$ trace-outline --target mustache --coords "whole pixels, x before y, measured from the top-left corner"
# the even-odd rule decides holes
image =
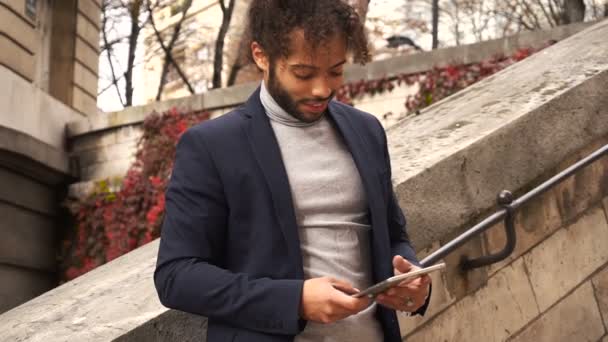
[[[318,97],[307,99],[303,99],[297,102],[303,103],[318,102],[324,102],[328,101],[334,97],[335,96],[335,92],[332,92],[328,97],[324,98]]]

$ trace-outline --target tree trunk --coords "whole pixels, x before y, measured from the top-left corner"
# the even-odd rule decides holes
[[[138,37],[141,30],[139,23],[139,19],[142,6],[142,0],[134,0],[129,7],[129,12],[131,24],[129,39],[129,44],[127,66],[125,73],[125,106],[132,106],[133,100],[133,70],[135,57],[135,53],[137,48]]]
[[[161,47],[165,55],[160,80],[159,86],[156,97],[156,101],[160,101],[163,90],[166,82],[166,78],[169,66],[173,65],[180,77],[187,87],[191,94],[194,94],[194,90],[178,63],[175,60],[172,55],[172,51],[177,40],[178,40],[181,29],[187,15],[188,10],[191,7],[192,1],[188,1],[182,10],[182,15],[180,19],[176,24],[172,36],[168,45],[165,45],[161,34],[156,27],[153,16],[150,16],[150,23]]]
[[[221,88],[222,84],[223,51],[224,45],[224,41],[230,25],[232,15],[234,8],[235,0],[230,0],[227,8],[224,2],[226,0],[218,0],[223,14],[222,23],[220,27],[216,41],[215,49],[214,54],[214,66],[212,82],[212,88]]]
[[[438,46],[438,23],[439,7],[438,0],[433,0],[432,3],[432,49],[436,49]]]
[[[585,12],[585,5],[584,0],[565,0],[564,5],[563,19],[563,23],[566,24],[578,22],[582,22],[584,20]]]

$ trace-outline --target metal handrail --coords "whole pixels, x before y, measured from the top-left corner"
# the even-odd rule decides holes
[[[486,266],[500,261],[506,258],[511,254],[515,247],[516,241],[516,235],[514,225],[514,215],[517,210],[532,199],[542,194],[583,168],[592,163],[603,156],[608,154],[608,144],[607,144],[551,178],[520,197],[514,200],[511,192],[504,190],[500,192],[497,198],[498,205],[503,208],[475,225],[459,236],[439,248],[421,261],[422,266],[426,267],[434,264],[476,236],[482,233],[502,220],[505,220],[505,228],[507,239],[505,246],[501,251],[494,254],[486,255],[475,259],[463,258],[460,266],[465,270]]]

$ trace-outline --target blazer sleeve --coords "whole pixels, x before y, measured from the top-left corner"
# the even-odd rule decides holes
[[[411,244],[406,227],[406,219],[396,197],[392,184],[392,175],[390,158],[388,150],[386,135],[381,125],[381,134],[383,138],[384,160],[386,167],[387,165],[388,189],[389,195],[387,207],[387,219],[392,255],[399,255],[418,267],[422,267],[416,256],[416,252]],[[429,305],[432,288],[431,284],[428,296],[424,305],[412,314],[424,315]]]
[[[167,307],[223,321],[233,326],[266,333],[295,335],[303,329],[304,321],[299,318],[300,303],[303,281],[287,279],[278,280],[266,278],[254,279],[243,273],[234,273],[222,267],[229,211],[220,177],[209,152],[205,147],[204,138],[200,132],[190,129],[184,133],[177,146],[175,163],[166,193],[166,205],[154,281],[161,303]]]

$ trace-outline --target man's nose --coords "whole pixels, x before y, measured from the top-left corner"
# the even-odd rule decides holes
[[[312,91],[312,95],[317,98],[323,98],[323,99],[327,98],[331,95],[332,91],[332,90],[326,77],[319,77],[317,78],[316,78],[313,84]]]

